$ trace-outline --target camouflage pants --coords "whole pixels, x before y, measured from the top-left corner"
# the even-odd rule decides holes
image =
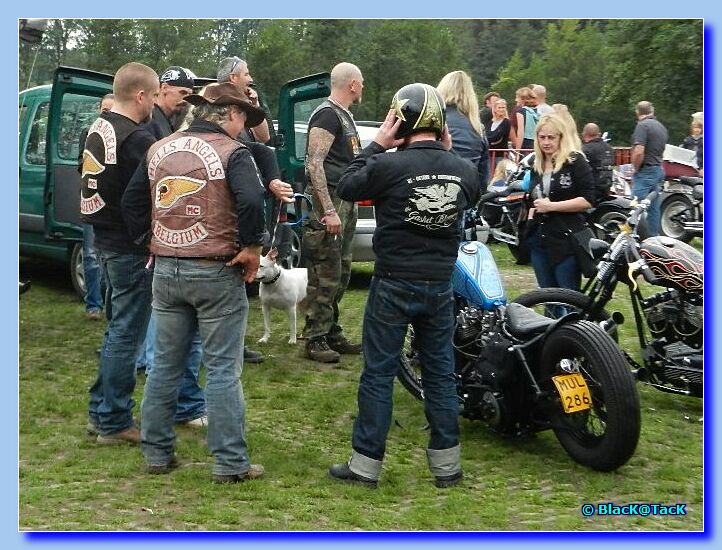
[[[357,208],[356,203],[340,200],[333,189],[329,189],[335,207],[342,224],[341,235],[332,235],[326,232],[324,225],[319,222],[323,215],[318,205],[314,205],[314,212],[305,223],[303,235],[302,253],[308,273],[307,295],[300,307],[307,313],[304,335],[308,340],[326,335],[336,336],[342,334],[342,328],[339,324],[339,305],[350,279],[352,256],[352,244],[357,218]]]

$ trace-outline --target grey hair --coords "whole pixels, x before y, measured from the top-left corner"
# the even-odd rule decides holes
[[[230,81],[230,75],[236,72],[241,65],[246,65],[246,61],[236,56],[224,58],[219,64],[217,72],[217,82],[222,83]]]
[[[214,123],[219,124],[219,125],[227,120],[232,106],[226,105],[221,106],[208,103],[203,103],[194,107],[192,112],[193,120],[203,120]]]

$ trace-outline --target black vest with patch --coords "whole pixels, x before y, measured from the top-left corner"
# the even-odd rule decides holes
[[[335,187],[354,156],[361,152],[361,144],[359,135],[354,121],[344,109],[327,99],[318,106],[309,117],[309,122],[322,109],[329,108],[335,113],[339,120],[342,130],[342,137],[337,136],[323,163],[327,186]],[[308,140],[306,146],[306,166],[308,166]],[[307,181],[311,181],[307,172],[306,172]]]
[[[127,183],[121,180],[118,156],[123,143],[131,134],[140,129],[140,126],[124,116],[110,112],[100,114],[88,130],[81,169],[82,184],[80,201],[81,221],[100,227],[112,228],[125,227],[121,213],[121,199]]]

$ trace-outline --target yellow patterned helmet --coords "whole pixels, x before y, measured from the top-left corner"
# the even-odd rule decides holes
[[[398,90],[394,96],[390,108],[395,110],[396,115],[402,122],[396,134],[396,138],[400,139],[419,131],[434,131],[440,137],[445,124],[445,103],[436,88],[424,83],[414,83],[405,86]]]

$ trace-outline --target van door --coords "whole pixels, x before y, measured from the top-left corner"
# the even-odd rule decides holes
[[[78,169],[78,159],[80,152],[80,137],[98,116],[100,99],[106,94],[112,92],[112,75],[87,70],[65,67],[59,67],[54,74],[47,128],[46,147],[46,177],[44,198],[45,214],[45,234],[48,239],[81,239],[79,202],[80,204],[80,175]]]
[[[302,191],[305,179],[305,171],[304,164],[306,151],[307,129],[307,124],[311,114],[322,101],[330,95],[330,74],[326,72],[307,76],[289,81],[281,89],[279,97],[278,134],[276,153],[283,180],[291,183],[296,191]]]

